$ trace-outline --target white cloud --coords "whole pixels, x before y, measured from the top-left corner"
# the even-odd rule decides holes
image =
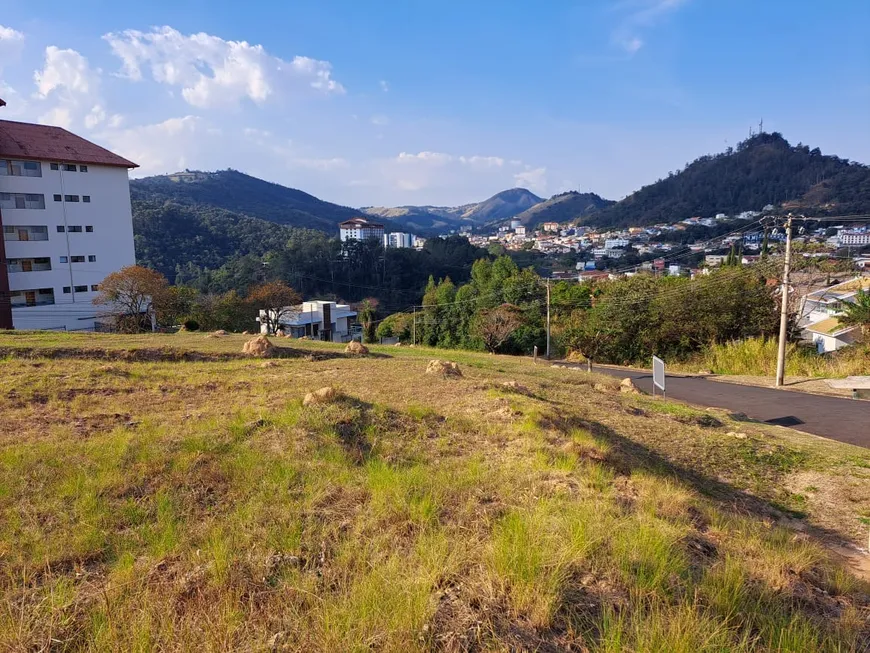
[[[547,179],[545,166],[532,169],[527,169],[521,172],[514,174],[514,179],[516,187],[523,187],[538,193],[545,193],[547,188]]]
[[[387,93],[390,89],[389,83],[385,80],[380,80],[379,84],[382,91]]]
[[[126,129],[109,129],[97,135],[114,152],[140,165],[136,175],[159,174],[176,171],[192,165],[198,165],[203,162],[198,158],[201,154],[203,146],[210,141],[209,132],[214,130],[208,127],[201,118],[190,115],[182,117],[171,118],[156,124],[142,125]]]
[[[8,27],[0,25],[0,71],[2,71],[4,65],[16,60],[20,55],[24,45],[25,37],[23,33]]]
[[[88,129],[92,129],[101,123],[106,120],[106,113],[104,108],[101,105],[95,104],[85,118],[85,125]]]
[[[45,51],[45,62],[42,70],[34,72],[34,79],[39,97],[44,98],[48,97],[52,92],[64,89],[70,93],[85,94],[96,92],[99,82],[99,71],[92,71],[86,58],[76,51],[71,49],[60,49],[55,46],[48,46]]]
[[[651,28],[667,15],[675,11],[690,1],[688,0],[638,0],[637,2],[623,3],[618,7],[630,8],[630,13],[624,17],[621,23],[612,34],[613,41],[623,49],[630,56],[636,53],[644,46],[645,42],[641,35],[645,31]]]
[[[386,126],[390,124],[390,121],[388,117],[382,114],[378,114],[371,117],[370,121],[372,125],[379,126]]]
[[[291,62],[271,55],[260,45],[252,45],[244,41],[232,41],[204,33],[185,35],[167,25],[148,32],[133,30],[107,34],[103,37],[110,45],[114,54],[122,60],[121,75],[137,81],[143,79],[143,69],[147,69],[156,82],[181,88],[182,97],[191,105],[202,108],[209,108],[235,104],[245,98],[261,105],[274,96],[299,92],[306,88],[325,93],[344,93],[344,87],[332,78],[332,65],[328,62],[297,55]]]

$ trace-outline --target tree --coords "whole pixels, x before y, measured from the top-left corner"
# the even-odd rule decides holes
[[[846,303],[844,306],[844,311],[839,320],[844,326],[860,326],[864,339],[870,334],[870,291],[859,290],[855,298],[855,303]]]
[[[275,334],[284,319],[298,312],[297,304],[301,303],[301,295],[282,281],[273,281],[253,287],[248,294],[247,302],[250,306],[258,311],[262,311],[262,319],[268,334]]]
[[[504,344],[522,323],[517,307],[509,304],[503,304],[497,307],[480,312],[474,322],[474,331],[482,340],[487,351],[494,353]]]
[[[364,300],[357,306],[358,318],[363,327],[363,333],[366,342],[371,343],[376,341],[375,320],[379,303],[377,299],[369,297]]]
[[[149,329],[156,312],[155,305],[163,299],[168,286],[166,278],[158,272],[138,265],[126,266],[104,278],[100,286],[100,293],[93,299],[93,304],[112,307],[110,313],[116,317],[116,326],[119,330],[133,332]]]

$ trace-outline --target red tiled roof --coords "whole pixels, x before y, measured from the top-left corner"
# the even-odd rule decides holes
[[[33,159],[63,163],[79,163],[134,168],[138,165],[60,127],[10,121],[0,120],[0,157]]]
[[[347,225],[353,226],[366,227],[383,228],[383,224],[372,222],[364,218],[356,217],[358,218],[352,218],[343,222],[339,224],[340,227],[344,227]]]

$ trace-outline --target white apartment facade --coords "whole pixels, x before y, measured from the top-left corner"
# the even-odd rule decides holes
[[[135,262],[128,170],[135,164],[61,128],[56,127],[0,120],[0,220],[3,240],[0,254],[0,327],[22,329],[94,330],[102,310],[93,304],[100,282],[110,273]]]
[[[352,240],[360,241],[370,239],[376,239],[383,242],[384,234],[384,225],[367,220],[364,218],[353,218],[339,224],[340,234],[340,241],[345,242]]]
[[[865,246],[870,245],[870,231],[865,232],[841,230],[838,234],[837,238],[839,246]]]
[[[411,248],[415,246],[415,236],[409,233],[395,232],[383,235],[384,248]]]

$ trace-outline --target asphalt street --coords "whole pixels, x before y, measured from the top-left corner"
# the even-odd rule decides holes
[[[733,384],[708,380],[702,377],[690,377],[667,374],[666,382],[667,397],[705,407],[715,407],[743,414],[754,420],[771,424],[776,424],[862,447],[870,448],[870,401],[814,395],[802,392]],[[645,392],[652,393],[652,372],[604,366],[595,366],[594,371],[622,378],[631,377],[637,386]]]

